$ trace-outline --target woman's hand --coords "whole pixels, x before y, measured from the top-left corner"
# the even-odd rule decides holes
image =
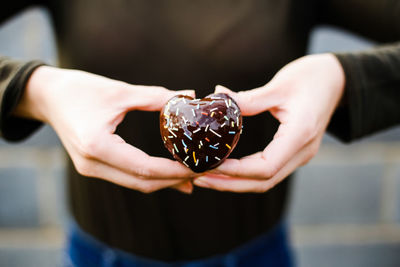
[[[50,124],[57,133],[70,156],[78,172],[85,176],[101,178],[119,185],[148,193],[167,187],[174,187],[181,191],[189,193],[193,190],[190,180],[195,174],[179,163],[168,159],[150,156],[138,149],[128,144],[119,136],[114,133],[118,125],[123,119],[126,113],[131,110],[156,111],[160,110],[165,102],[177,93],[194,95],[194,91],[170,91],[162,87],[148,86],[137,86],[81,71],[61,69],[46,66],[42,66],[35,71],[29,80],[23,97],[16,110],[15,115],[39,120]],[[136,130],[140,132],[139,126]]]
[[[246,192],[265,192],[280,182],[298,167],[305,164],[316,155],[328,123],[342,96],[345,83],[345,77],[341,66],[336,57],[330,54],[305,56],[283,67],[268,84],[260,88],[236,93],[218,86],[216,93],[222,92],[230,94],[239,104],[243,115],[250,116],[266,111],[270,112],[281,124],[271,143],[261,152],[239,159],[228,159],[216,169],[194,180],[195,185],[223,191]]]

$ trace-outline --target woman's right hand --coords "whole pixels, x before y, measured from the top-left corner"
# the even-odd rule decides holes
[[[71,158],[77,171],[84,176],[100,178],[125,187],[148,193],[167,187],[173,187],[189,194],[192,190],[191,178],[195,175],[190,169],[175,161],[163,158],[150,156],[144,152],[128,144],[119,136],[114,133],[118,125],[129,110],[159,111],[167,100],[177,94],[188,94],[194,96],[194,91],[171,91],[162,87],[150,86],[137,86],[81,71],[62,69],[46,66],[42,66],[34,71],[27,84],[25,92],[13,115],[39,120],[49,124],[53,127]],[[138,125],[136,131],[141,131]]]

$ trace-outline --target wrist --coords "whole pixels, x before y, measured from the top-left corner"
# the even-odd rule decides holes
[[[40,66],[32,73],[27,83],[22,96],[18,104],[12,113],[14,116],[37,120],[43,122],[47,122],[45,115],[44,108],[44,92],[49,83],[50,79],[55,68],[48,66]]]

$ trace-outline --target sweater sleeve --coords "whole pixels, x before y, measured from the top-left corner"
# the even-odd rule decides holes
[[[328,131],[343,141],[348,142],[390,127],[400,123],[400,42],[400,5],[397,1],[385,0],[378,1],[374,0],[328,0],[320,2],[319,15],[319,24],[327,24],[341,27],[381,43],[378,47],[366,51],[335,53],[343,68],[345,73],[346,82],[344,95],[341,104],[335,112],[328,127]]]
[[[18,141],[27,137],[40,127],[41,122],[13,116],[12,113],[22,96],[27,82],[28,82],[30,76],[36,68],[45,64],[39,61],[22,62],[6,58],[7,57],[0,57],[0,100],[1,98],[0,107],[0,134],[2,138],[11,141]]]
[[[339,53],[335,54],[341,63],[345,73],[346,81],[345,91],[342,105],[335,111],[327,130],[337,137],[344,141],[350,141],[368,135],[395,125],[400,124],[400,44],[395,45],[389,45],[367,51],[355,53]]]

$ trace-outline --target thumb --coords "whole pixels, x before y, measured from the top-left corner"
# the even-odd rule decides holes
[[[268,98],[269,94],[269,89],[267,85],[262,87],[257,88],[250,90],[234,92],[223,86],[217,85],[215,89],[215,93],[223,93],[227,94],[233,98],[238,104],[241,110],[243,116],[252,116],[260,113],[265,111],[274,106],[271,99]]]

